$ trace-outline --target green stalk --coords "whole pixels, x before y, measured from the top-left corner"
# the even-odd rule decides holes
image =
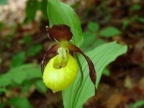
[[[79,88],[82,86],[82,81],[83,83],[84,76],[81,63],[80,62],[79,58],[77,54],[75,54],[75,57],[77,61],[81,75],[81,79],[79,84],[78,85]],[[78,90],[75,95],[75,99],[73,103],[74,106],[77,101],[79,97],[79,95],[78,95],[81,90],[81,89],[76,89]],[[72,108],[74,108],[73,106]]]

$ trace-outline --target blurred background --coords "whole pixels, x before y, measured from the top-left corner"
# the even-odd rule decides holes
[[[71,6],[76,12],[80,18],[82,26],[84,39],[84,44],[80,47],[85,51],[91,50],[94,48],[105,43],[115,41],[119,43],[124,45],[128,45],[128,50],[126,54],[118,58],[112,63],[104,70],[100,85],[99,85],[96,96],[92,97],[85,103],[84,108],[144,108],[144,1],[142,0],[61,0]],[[49,25],[47,14],[47,0],[0,0],[0,108],[63,108],[62,102],[61,93],[54,94],[49,90],[45,86],[42,81],[42,74],[40,70],[40,64],[44,55],[46,51],[54,42],[50,41],[47,36],[47,32],[45,27]]]

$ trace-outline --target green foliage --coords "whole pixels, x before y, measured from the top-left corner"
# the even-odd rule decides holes
[[[30,47],[29,46],[28,52],[29,57],[30,56],[34,56],[39,53],[42,49],[42,45],[40,44],[36,44],[38,45],[34,45]]]
[[[47,9],[48,15],[50,26],[54,25],[55,24],[64,24],[68,25],[71,29],[72,35],[73,33],[72,42],[75,43],[75,45],[79,46],[81,45],[83,41],[82,32],[81,25],[80,21],[78,17],[71,7],[63,3],[58,0],[48,0],[48,7]]]
[[[112,37],[118,35],[122,34],[121,33],[121,31],[114,27],[108,27],[106,28],[101,30],[100,32],[100,36],[105,37]]]
[[[84,41],[82,45],[82,48],[85,50],[90,50],[96,47],[105,43],[102,39],[98,38],[101,37],[109,38],[117,35],[119,35],[121,34],[121,31],[117,29],[118,28],[112,26],[102,29],[100,29],[99,24],[95,22],[89,22],[87,26],[87,31],[86,31],[83,33]]]
[[[15,97],[11,98],[8,102],[8,103],[16,108],[33,108],[31,104],[29,102],[27,98]]]
[[[17,87],[20,88],[21,92],[20,94],[27,92],[32,86],[36,86],[35,87],[38,91],[42,93],[46,93],[47,89],[45,85],[43,84],[42,79],[42,73],[40,71],[40,66],[39,66],[35,64],[24,64],[20,66],[18,66],[16,67],[11,69],[7,72],[4,74],[0,75],[0,94],[5,93],[12,92],[12,89],[17,88]],[[9,104],[15,106],[15,108],[32,108],[32,107],[29,102],[26,98],[16,97],[12,98],[11,98],[6,101],[6,103],[1,103],[4,104]],[[5,107],[0,107],[3,108]],[[24,104],[26,105],[23,105]]]
[[[92,21],[88,23],[87,27],[87,31],[83,32],[83,34],[84,40],[82,45],[82,49],[86,50],[90,50],[96,47],[97,46],[102,45],[100,44],[104,44],[104,41],[98,38],[98,36],[99,24],[95,22],[93,22]]]
[[[1,24],[0,22],[0,30],[2,30],[3,26],[2,22]]]
[[[29,44],[32,42],[32,37],[28,35],[27,35],[23,37],[23,43],[28,45]]]
[[[27,17],[30,21],[34,20],[36,13],[36,12],[38,8],[38,1],[37,0],[33,1],[35,0],[29,0],[27,1],[26,10],[26,15]]]
[[[2,5],[6,5],[8,2],[8,0],[0,0],[0,7]]]
[[[25,62],[26,58],[26,54],[23,50],[22,52],[20,52],[12,58],[12,60],[10,64],[10,66],[11,68],[16,67],[21,65]]]
[[[139,17],[138,21],[144,23],[144,18],[143,17]]]
[[[13,57],[11,63],[10,62],[10,67],[13,68],[21,65],[24,64],[25,60],[26,62],[26,54],[28,54],[30,56],[34,56],[39,53],[42,49],[42,45],[40,44],[35,44],[37,45],[33,45],[29,47],[27,51],[22,51],[17,54],[14,56]],[[24,42],[28,44],[31,40],[32,39],[28,36],[26,36],[23,40]]]
[[[92,44],[96,39],[96,34],[92,32],[88,31],[87,31],[83,33],[84,39],[84,43],[83,41],[82,47],[83,49],[87,49],[90,48],[90,47]]]
[[[133,5],[130,9],[132,11],[137,11],[141,9],[142,8],[141,5],[137,4]]]
[[[130,105],[130,108],[139,108],[144,106],[144,100],[140,100],[136,102],[135,103]]]
[[[144,18],[139,16],[140,15],[136,15],[132,16],[132,17],[128,19],[123,21],[122,28],[122,29],[126,29],[128,25],[129,25],[134,22],[139,22],[144,23]]]
[[[130,19],[123,21],[123,23],[122,28],[125,29],[126,29],[127,26],[133,22],[137,21],[139,18],[139,16],[137,15],[132,16]]]
[[[43,12],[43,16],[47,18],[47,8],[46,10],[47,4],[47,0],[41,0],[40,5],[40,7],[39,7],[42,12]]]
[[[26,11],[25,9],[26,15],[26,22],[33,21],[35,17],[37,11],[40,10],[43,14],[43,16],[41,17],[45,18],[46,17],[47,9],[46,11],[47,1],[45,0],[27,0]]]
[[[4,75],[0,77],[0,83],[1,81],[0,86],[1,87],[7,86],[11,84],[11,79],[10,81],[9,76],[5,75]],[[4,89],[0,89],[2,92],[3,90]]]
[[[0,63],[2,63],[2,58],[0,58]]]
[[[35,85],[36,89],[42,93],[46,93],[47,89],[42,80],[37,80],[35,83]]]
[[[104,69],[102,74],[106,76],[110,76],[110,71],[108,69]]]
[[[28,91],[35,82],[31,82],[31,80],[26,80],[28,81],[24,81],[24,83],[22,85],[21,90],[21,94],[28,92]]]
[[[89,22],[88,25],[88,30],[92,32],[95,32],[99,30],[99,24],[98,24],[94,22]]]
[[[34,64],[23,64],[25,65],[18,66],[14,68],[13,68],[4,74],[3,73],[0,77],[0,87],[8,86],[12,84],[13,84],[13,82],[17,84],[21,84],[26,80],[31,80],[37,78],[41,78],[42,76],[41,72],[40,71],[40,67]]]
[[[80,57],[79,59],[82,66],[83,73],[84,75],[82,80],[80,72],[73,84],[68,88],[62,92],[63,94],[63,99],[64,107],[67,108],[82,108],[83,104],[92,96],[93,96],[95,92],[95,88],[96,87],[97,88],[100,81],[101,76],[104,69],[109,63],[113,61],[120,55],[126,52],[127,48],[128,47],[124,46],[118,44],[114,42],[106,44],[105,44],[98,47],[93,50],[85,53],[90,57],[93,62],[94,63],[97,74],[97,79],[96,83],[95,87],[94,88],[94,86],[91,81],[89,77],[89,73],[88,71],[87,64],[84,60],[84,59]]]

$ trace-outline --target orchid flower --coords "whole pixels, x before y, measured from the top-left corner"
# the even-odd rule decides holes
[[[79,53],[83,55],[86,60],[88,64],[89,70],[89,74],[92,82],[93,82],[94,85],[96,81],[96,74],[93,63],[92,62],[88,56],[84,54],[84,52],[76,46],[70,41],[72,37],[72,34],[70,30],[70,27],[66,25],[54,25],[51,27],[47,27],[49,38],[58,42],[49,49],[47,51],[43,58],[41,65],[41,69],[43,73],[43,81],[47,87],[51,89],[54,93],[65,89],[74,82],[75,79],[78,73],[78,69],[79,70],[77,61],[74,57],[74,53]],[[46,59],[49,55],[50,54],[55,52],[57,52],[57,54],[48,61]]]

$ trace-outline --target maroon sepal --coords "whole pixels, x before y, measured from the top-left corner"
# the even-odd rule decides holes
[[[70,27],[66,25],[62,24],[60,25],[54,25],[51,27],[47,27],[46,29],[48,30],[48,34],[50,39],[55,40],[55,39],[60,42],[61,40],[65,40],[70,41],[71,37],[72,39],[72,34],[70,30]]]
[[[96,80],[96,72],[93,64],[89,57],[83,53],[83,51],[78,48],[78,47],[74,45],[69,43],[69,47],[68,45],[70,51],[77,52],[83,55],[85,58],[87,62],[89,67],[89,71],[91,71],[89,73],[91,80],[95,86]]]
[[[44,72],[44,68],[46,65],[48,61],[46,59],[48,55],[56,51],[57,51],[58,47],[59,49],[59,44],[55,44],[57,45],[53,45],[50,49],[47,50],[45,54],[41,63],[41,71]]]

